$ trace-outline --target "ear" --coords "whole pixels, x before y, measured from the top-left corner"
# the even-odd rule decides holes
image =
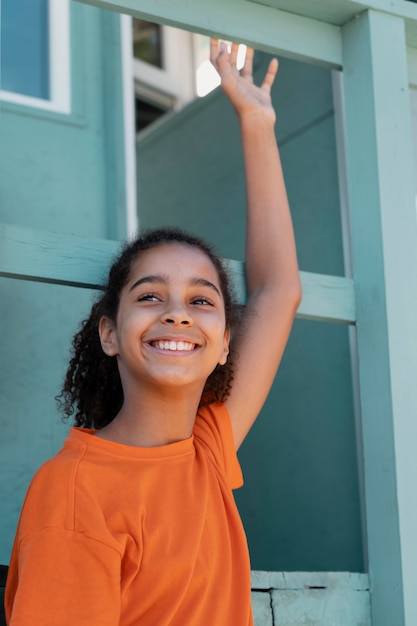
[[[118,346],[117,342],[116,331],[114,323],[110,318],[104,316],[100,319],[99,326],[99,335],[102,348],[104,352],[107,356],[116,356],[118,353]]]
[[[223,351],[221,356],[219,360],[219,365],[223,365],[227,362],[227,358],[229,353],[229,347],[231,334],[230,329],[226,329],[224,336]]]

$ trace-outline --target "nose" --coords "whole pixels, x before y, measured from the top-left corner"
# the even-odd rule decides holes
[[[181,307],[176,308],[170,308],[170,310],[165,312],[162,317],[162,321],[164,324],[180,326],[191,326],[193,322],[191,317],[187,311]]]

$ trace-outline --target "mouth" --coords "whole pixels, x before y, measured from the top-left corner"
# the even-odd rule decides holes
[[[179,352],[191,352],[196,348],[196,344],[189,342],[184,341],[162,340],[151,341],[150,344],[151,346],[160,350],[165,350]]]

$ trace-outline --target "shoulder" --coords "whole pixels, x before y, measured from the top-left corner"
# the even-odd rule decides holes
[[[210,450],[219,466],[226,475],[229,486],[233,489],[240,487],[243,483],[243,478],[239,462],[237,458],[235,445],[229,412],[225,404],[221,402],[215,402],[202,407],[198,411],[194,428],[194,439],[199,442]]]
[[[229,413],[225,404],[221,402],[216,402],[200,407],[198,411],[194,428],[194,436],[202,438],[204,440],[212,440],[216,445],[221,446],[223,441],[227,441],[233,437]]]
[[[30,485],[28,493],[42,491],[46,486],[53,487],[53,485],[60,485],[62,491],[62,482],[68,482],[84,455],[87,447],[75,439],[71,433],[66,439],[62,448],[58,451],[56,455],[45,462],[41,465],[34,475]]]
[[[27,530],[34,530],[49,526],[66,527],[68,523],[68,503],[73,496],[73,487],[79,463],[84,454],[84,448],[78,444],[74,445],[70,436],[65,442],[63,448],[53,457],[45,462],[35,473],[28,488],[22,511],[20,526],[20,531],[23,535]]]

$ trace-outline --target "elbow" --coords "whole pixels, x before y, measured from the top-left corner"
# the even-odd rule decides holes
[[[301,302],[303,293],[302,290],[302,285],[301,280],[299,275],[298,274],[297,283],[294,290],[295,291],[294,296],[296,300],[297,305],[297,309]]]
[[[268,308],[275,302],[277,307],[282,307],[295,316],[302,299],[302,285],[298,272],[293,278],[279,281],[275,284],[261,287],[257,289],[249,289],[249,296],[246,305],[254,305],[256,309],[265,298]]]
[[[298,280],[288,289],[288,300],[291,304],[295,315],[301,303],[302,299],[302,287],[300,278],[298,276]]]
[[[282,285],[275,292],[277,304],[279,306],[283,306],[287,311],[290,317],[294,318],[302,300],[302,286],[299,277],[293,281],[288,282],[284,285]]]
[[[293,279],[284,286],[282,286],[281,294],[281,298],[284,296],[289,308],[295,316],[302,299],[302,286],[300,277],[298,273]]]

